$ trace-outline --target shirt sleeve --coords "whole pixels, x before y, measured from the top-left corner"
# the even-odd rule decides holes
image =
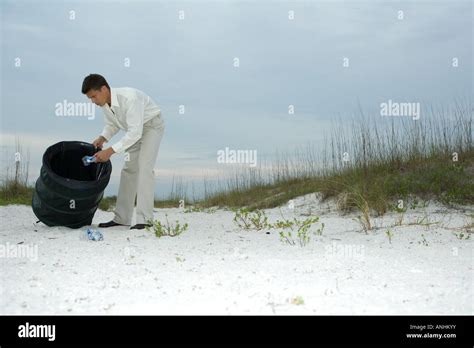
[[[125,135],[121,139],[111,147],[117,153],[122,153],[128,148],[137,142],[141,138],[143,131],[144,109],[144,103],[140,100],[135,100],[126,113],[127,130]]]
[[[119,130],[119,128],[117,126],[110,123],[106,123],[102,132],[100,135],[104,137],[107,141],[108,142]]]

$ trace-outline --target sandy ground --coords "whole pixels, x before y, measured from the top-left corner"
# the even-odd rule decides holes
[[[402,226],[386,227],[394,224],[400,215],[395,213],[374,219],[376,229],[365,233],[353,215],[341,215],[335,212],[331,203],[320,204],[314,194],[295,199],[295,209],[282,208],[265,210],[271,222],[282,217],[305,219],[308,214],[319,215],[325,226],[322,236],[312,235],[309,244],[303,247],[283,244],[277,230],[249,231],[240,229],[233,223],[233,212],[221,210],[211,213],[202,212],[186,213],[179,209],[156,209],[155,218],[162,219],[166,213],[170,219],[189,223],[189,230],[178,236],[157,238],[152,232],[132,230],[124,227],[101,229],[106,240],[98,242],[80,240],[79,236],[87,227],[77,230],[35,224],[36,219],[30,207],[13,205],[0,208],[1,225],[0,230],[0,314],[317,314],[473,314],[473,235],[460,227],[472,222],[473,207],[451,210],[436,204],[405,213]],[[114,213],[97,211],[93,224],[110,220]],[[429,226],[410,224],[424,217],[437,223]],[[387,229],[392,233],[391,242],[386,233]],[[464,231],[464,236],[461,240],[459,234]]]

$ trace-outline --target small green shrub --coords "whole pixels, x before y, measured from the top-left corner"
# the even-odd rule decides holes
[[[170,224],[168,220],[167,215],[165,215],[166,219],[166,224],[161,223],[159,220],[148,220],[147,223],[153,226],[146,226],[146,228],[148,231],[152,230],[158,238],[164,236],[168,236],[173,237],[179,235],[188,229],[188,223],[181,225],[177,219],[175,224]]]
[[[277,220],[277,222],[269,226],[275,229],[289,229],[292,231],[286,231],[284,230],[279,232],[280,238],[281,241],[291,245],[296,245],[297,241],[301,247],[302,247],[309,243],[310,239],[310,234],[309,230],[311,226],[319,221],[319,217],[312,218],[308,218],[302,221],[295,218],[292,220]],[[322,235],[325,224],[323,222],[320,227],[313,233],[317,235]]]
[[[264,211],[259,210],[251,211],[247,208],[242,208],[235,211],[235,215],[233,221],[241,228],[248,230],[252,229],[259,230],[271,227],[268,223],[268,218]]]

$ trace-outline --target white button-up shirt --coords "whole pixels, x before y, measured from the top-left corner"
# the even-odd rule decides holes
[[[143,124],[155,117],[161,118],[161,112],[157,104],[151,98],[141,91],[133,88],[124,87],[122,88],[111,88],[111,107],[106,102],[102,109],[104,113],[105,126],[101,134],[108,142],[121,128],[127,132],[118,142],[111,146],[116,153],[121,153],[134,144],[141,138],[143,131]]]

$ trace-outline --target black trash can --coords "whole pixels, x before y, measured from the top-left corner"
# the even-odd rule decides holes
[[[78,228],[91,224],[94,215],[103,196],[103,192],[108,184],[112,170],[111,161],[84,166],[82,159],[86,155],[90,156],[99,151],[91,144],[78,141],[62,141],[51,146],[44,152],[40,176],[36,182],[32,203],[33,211],[40,221],[49,226],[64,226],[72,228]]]

